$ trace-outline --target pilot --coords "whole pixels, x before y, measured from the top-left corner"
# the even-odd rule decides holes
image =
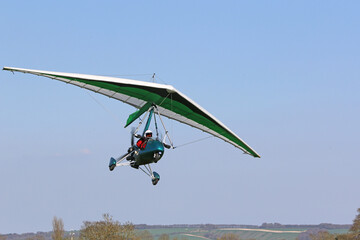
[[[147,130],[146,132],[145,130],[145,136],[141,137],[137,142],[136,144],[138,148],[139,147],[142,151],[142,149],[145,149],[147,142],[152,136],[152,132],[151,130]]]
[[[147,130],[146,132],[145,130],[145,137],[148,139],[152,137],[152,131],[151,130]]]

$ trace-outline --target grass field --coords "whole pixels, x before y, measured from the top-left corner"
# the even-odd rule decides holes
[[[172,238],[177,238],[179,239],[186,238],[190,240],[211,239],[215,239],[226,233],[233,233],[239,235],[241,239],[250,239],[269,240],[278,239],[295,240],[298,235],[301,231],[294,232],[282,231],[281,232],[277,231],[262,229],[250,229],[242,230],[238,229],[234,230],[223,230],[219,229],[209,230],[202,230],[194,228],[195,229],[189,228],[168,228],[164,229],[148,229],[154,237],[154,239],[158,239],[161,234],[168,234]]]
[[[224,234],[229,233],[233,233],[239,236],[243,240],[255,239],[258,240],[295,240],[299,234],[308,230],[305,228],[282,228],[278,229],[250,228],[252,227],[244,228],[216,228],[206,229],[198,227],[173,227],[145,228],[137,229],[136,231],[148,230],[153,236],[154,240],[158,240],[162,234],[168,234],[171,240],[175,238],[179,240],[215,240],[220,237]],[[11,234],[7,235],[7,240],[24,240],[35,239],[33,233],[23,234]],[[334,234],[334,233],[339,234],[346,233],[349,229],[343,229],[339,228],[339,229],[328,230],[328,232]],[[51,232],[45,232],[41,235],[47,240],[51,240]],[[79,235],[79,231],[70,231],[77,236]],[[314,226],[310,229],[316,229],[316,226]],[[66,232],[67,237],[70,232]]]
[[[230,229],[232,228],[222,229],[217,229],[205,230],[197,228],[161,228],[157,229],[148,229],[154,237],[155,240],[156,240],[163,234],[168,234],[170,237],[170,239],[176,238],[180,240],[185,238],[189,240],[193,240],[216,239],[226,233],[233,233],[239,235],[240,238],[246,240],[246,239],[269,240],[295,240],[301,232],[308,230],[306,229],[250,229],[238,228]],[[347,229],[337,229],[333,230],[329,230],[330,233],[343,233],[347,232]]]

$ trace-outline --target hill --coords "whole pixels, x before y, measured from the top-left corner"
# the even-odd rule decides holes
[[[233,233],[239,235],[241,239],[275,240],[285,239],[286,240],[294,240],[298,238],[301,240],[309,239],[309,234],[322,230],[328,231],[331,233],[345,233],[349,229],[351,225],[320,224],[318,225],[284,225],[276,223],[265,223],[260,226],[252,225],[237,225],[233,224],[229,225],[224,224],[222,225],[208,224],[186,225],[188,224],[166,225],[149,225],[143,224],[135,225],[136,231],[147,230],[153,235],[154,240],[156,240],[163,234],[168,234],[171,238],[195,240],[210,239],[212,240],[220,237],[226,233]],[[51,232],[36,232],[38,233],[8,234],[4,235],[7,240],[23,240],[36,239],[35,236],[41,236],[46,240],[51,240]],[[78,231],[74,231],[74,236],[77,237],[79,233]],[[70,237],[70,231],[65,234]]]

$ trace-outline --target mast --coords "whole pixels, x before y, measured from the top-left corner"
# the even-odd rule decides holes
[[[152,116],[154,111],[154,107],[152,107],[149,113],[149,115],[145,126],[143,132],[142,136],[144,136],[146,131],[147,131],[150,125]]]

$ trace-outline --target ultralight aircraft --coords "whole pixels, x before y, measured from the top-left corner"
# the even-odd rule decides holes
[[[146,121],[141,120],[137,127],[131,131],[131,144],[127,152],[118,158],[111,158],[109,164],[110,171],[113,171],[116,166],[130,166],[136,169],[140,169],[150,177],[153,185],[156,185],[160,179],[160,175],[151,169],[150,164],[156,163],[163,157],[165,148],[170,149],[175,148],[163,121],[163,116],[201,130],[227,142],[242,150],[243,152],[252,156],[260,158],[260,155],[257,153],[233,132],[203,108],[172,86],[158,83],[103,76],[67,73],[37,70],[8,67],[4,67],[3,70],[33,74],[57,80],[83,88],[101,94],[128,104],[138,109],[128,117],[125,128],[138,119],[146,119]],[[154,120],[156,131],[156,137],[153,137],[149,128],[152,118]],[[158,118],[165,132],[164,138],[159,137],[158,122]],[[144,121],[146,123],[141,134],[137,134]],[[139,139],[135,144],[135,138]]]

